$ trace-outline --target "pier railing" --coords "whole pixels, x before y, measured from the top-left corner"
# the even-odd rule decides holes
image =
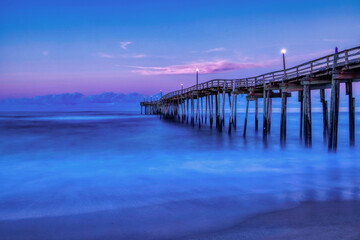
[[[168,93],[160,98],[160,101],[179,96],[194,93],[205,90],[214,88],[226,90],[231,90],[245,88],[252,88],[277,82],[285,82],[292,79],[297,79],[313,75],[314,74],[326,71],[332,71],[335,53],[292,67],[282,70],[274,71],[253,77],[237,79],[215,79],[186,88]],[[344,50],[338,53],[337,63],[336,67],[345,67],[349,68],[353,63],[360,63],[360,46],[358,46],[353,48]]]

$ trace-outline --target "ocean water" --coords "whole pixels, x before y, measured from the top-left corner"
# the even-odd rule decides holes
[[[166,239],[225,229],[233,226],[246,217],[258,213],[295,206],[302,201],[338,201],[360,199],[360,128],[356,129],[356,147],[349,147],[347,113],[340,113],[338,153],[329,153],[322,137],[322,114],[313,112],[313,145],[308,149],[299,138],[299,113],[288,112],[287,141],[285,146],[281,146],[279,132],[280,114],[274,111],[271,132],[267,142],[263,141],[261,130],[254,132],[254,115],[250,112],[246,138],[242,137],[244,114],[238,113],[237,129],[229,135],[226,130],[220,132],[205,125],[201,128],[160,119],[153,115],[141,115],[136,112],[1,112],[0,117],[0,229],[4,237],[11,233],[1,228],[2,223],[21,221],[37,221],[42,219],[75,218],[71,232],[75,231],[77,225],[82,226],[91,217],[99,219],[97,225],[110,221],[113,225],[106,227],[117,230],[112,233],[116,239]],[[74,236],[62,229],[67,239],[82,239],[97,234],[101,236],[101,230],[88,229]],[[44,221],[42,229],[33,230],[43,234],[38,239],[53,239]],[[355,126],[360,126],[360,117],[357,113]],[[262,115],[259,113],[259,129],[262,125]],[[19,227],[15,230],[21,232],[23,228]]]

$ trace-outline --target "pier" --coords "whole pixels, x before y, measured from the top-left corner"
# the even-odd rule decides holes
[[[360,46],[338,52],[337,50],[332,54],[289,68],[264,74],[258,76],[238,79],[215,79],[186,88],[168,93],[157,100],[141,102],[141,114],[158,114],[162,118],[199,126],[209,123],[210,128],[215,127],[221,131],[225,125],[225,121],[229,122],[227,131],[230,132],[237,127],[237,96],[241,94],[246,96],[246,104],[245,121],[243,125],[243,135],[246,136],[248,116],[250,104],[255,108],[255,131],[258,131],[258,117],[259,99],[262,99],[263,115],[262,133],[265,140],[271,129],[272,98],[281,98],[280,140],[283,144],[286,140],[287,127],[286,123],[287,109],[287,98],[291,97],[291,92],[298,92],[298,98],[300,113],[299,137],[304,140],[306,146],[312,146],[312,132],[311,95],[312,91],[320,91],[320,100],[322,105],[323,135],[324,139],[328,144],[329,151],[337,151],[340,87],[345,85],[348,98],[349,120],[349,142],[352,147],[355,143],[355,100],[353,92],[352,82],[360,82]],[[227,100],[230,107],[229,119],[225,120],[225,104]],[[325,89],[331,89],[330,104],[325,99]]]

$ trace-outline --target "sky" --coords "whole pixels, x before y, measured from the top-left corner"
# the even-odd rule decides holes
[[[306,1],[214,1],[210,0],[202,1],[135,1],[74,1],[35,1],[1,0],[0,5],[0,99],[13,98],[30,98],[36,96],[77,92],[86,96],[112,92],[127,94],[136,92],[140,94],[153,95],[162,90],[164,93],[178,89],[183,82],[185,88],[195,84],[195,69],[199,68],[199,82],[219,78],[242,78],[261,74],[282,68],[281,48],[287,48],[286,63],[289,67],[333,52],[334,47],[338,46],[340,50],[360,45],[360,1]]]

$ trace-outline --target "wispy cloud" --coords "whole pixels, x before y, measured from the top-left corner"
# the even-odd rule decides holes
[[[225,51],[225,48],[223,47],[217,47],[219,48],[214,48],[205,50],[195,51],[191,51],[191,53],[207,53],[218,52]]]
[[[46,50],[42,52],[43,57],[44,56],[46,56],[50,53]]]
[[[126,50],[128,45],[132,44],[132,42],[128,41],[124,41],[126,42],[120,42],[121,46],[122,49]]]
[[[345,40],[332,38],[323,38],[322,41],[326,42],[341,43],[345,42]]]
[[[98,52],[97,55],[98,56],[102,58],[111,58],[109,59],[124,58],[126,59],[131,58],[144,58],[148,56],[144,54],[110,54],[102,52]]]
[[[109,54],[101,52],[97,53],[98,56],[102,58],[114,58],[114,55]]]
[[[224,60],[218,60],[220,61],[204,62],[193,63],[182,65],[173,65],[165,67],[154,67],[132,66],[137,69],[131,71],[143,75],[170,75],[189,74],[193,74],[196,68],[199,68],[201,73],[206,74],[214,73],[218,73],[235,70],[241,69],[245,69],[256,68],[265,66],[264,64],[256,63],[241,63],[231,62]]]
[[[215,48],[202,51],[206,53],[217,52],[223,51],[226,49],[222,47],[218,47],[220,48]]]

